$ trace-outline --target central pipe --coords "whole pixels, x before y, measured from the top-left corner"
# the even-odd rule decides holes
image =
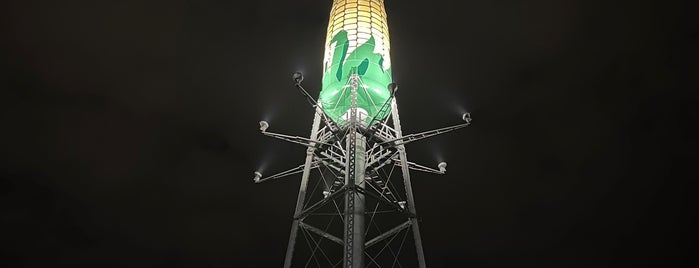
[[[345,207],[345,224],[344,241],[345,245],[343,259],[345,268],[364,267],[364,245],[365,241],[364,232],[365,228],[364,221],[365,200],[363,195],[356,188],[364,188],[364,182],[366,151],[366,141],[364,136],[358,133],[360,123],[357,106],[357,95],[359,79],[358,75],[352,73],[349,83],[351,87],[351,98],[348,123],[349,130],[349,134],[346,139],[347,159],[345,183],[349,190],[346,192]]]

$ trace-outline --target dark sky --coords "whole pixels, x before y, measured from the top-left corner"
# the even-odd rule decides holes
[[[291,85],[290,74],[298,69],[306,74],[305,84],[313,96],[318,94],[324,38],[331,1],[184,1],[180,0],[62,1],[14,1],[0,3],[0,89],[0,267],[45,267],[50,264],[104,267],[281,267],[300,177],[259,185],[252,184],[252,172],[258,168],[269,174],[303,163],[304,149],[259,135],[256,122],[266,118],[274,131],[304,136],[309,133],[313,112]],[[696,262],[689,249],[697,246],[695,200],[699,138],[699,30],[695,13],[687,3],[664,1],[585,1],[581,0],[477,1],[425,1],[387,0],[394,78],[400,86],[398,97],[404,131],[408,133],[459,123],[459,113],[471,110],[475,123],[467,129],[408,146],[408,157],[431,167],[441,160],[450,162],[446,176],[412,175],[427,261],[431,267],[673,267]]]

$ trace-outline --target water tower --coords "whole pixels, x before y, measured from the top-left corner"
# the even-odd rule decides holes
[[[469,113],[462,115],[463,122],[457,125],[414,134],[403,135],[396,96],[398,88],[393,82],[391,73],[390,42],[383,0],[334,0],[330,14],[323,63],[322,88],[316,100],[302,86],[303,74],[294,72],[292,79],[295,86],[312,104],[314,117],[309,138],[269,132],[270,124],[265,121],[260,121],[260,130],[264,135],[301,145],[306,148],[305,163],[269,177],[255,171],[254,182],[261,183],[301,173],[301,181],[284,263],[284,267],[300,266],[309,267],[383,267],[388,266],[411,267],[401,262],[413,262],[416,267],[426,267],[409,170],[442,174],[446,172],[446,163],[441,162],[434,169],[408,161],[405,144],[469,126],[471,119]],[[412,241],[414,248],[407,250],[406,241]]]

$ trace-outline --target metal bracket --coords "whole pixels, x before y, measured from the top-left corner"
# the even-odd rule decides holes
[[[409,143],[442,134],[463,128],[470,125],[470,123],[466,123],[457,125],[418,133],[408,135],[383,142],[378,145],[390,144],[394,146],[404,145]]]
[[[365,243],[365,247],[367,248],[374,245],[383,240],[389,237],[398,233],[408,227],[411,226],[411,221],[409,220],[397,226],[370,240]]]
[[[440,170],[428,167],[412,162],[407,162],[408,166],[408,168],[412,170],[430,173],[437,174],[445,174],[445,172],[441,171]],[[400,161],[395,161],[394,164],[395,165],[400,167],[401,165]]]
[[[260,180],[255,180],[255,183],[261,183],[266,181],[278,179],[284,177],[285,177],[303,172],[304,167],[305,165],[303,164],[298,166],[279,173],[269,176],[258,179]],[[319,161],[313,161],[315,162],[311,163],[311,168],[315,168],[319,166]]]
[[[341,245],[343,244],[343,240],[324,231],[320,229],[310,225],[300,221],[299,226],[309,231],[313,232],[324,238]]]

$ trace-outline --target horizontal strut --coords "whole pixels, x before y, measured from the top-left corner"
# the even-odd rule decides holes
[[[397,226],[374,238],[369,241],[366,242],[365,247],[367,248],[374,245],[383,240],[403,230],[411,225],[411,221],[409,220]]]
[[[341,239],[326,232],[320,229],[300,221],[299,225],[303,228],[310,231],[315,233],[322,237],[339,244],[342,245],[343,243],[342,239]]]
[[[466,123],[457,125],[454,126],[446,127],[428,131],[408,135],[390,140],[381,143],[378,145],[391,144],[394,146],[404,145],[408,143],[420,140],[442,134],[450,132],[459,129],[463,128],[470,125],[470,123]]]

